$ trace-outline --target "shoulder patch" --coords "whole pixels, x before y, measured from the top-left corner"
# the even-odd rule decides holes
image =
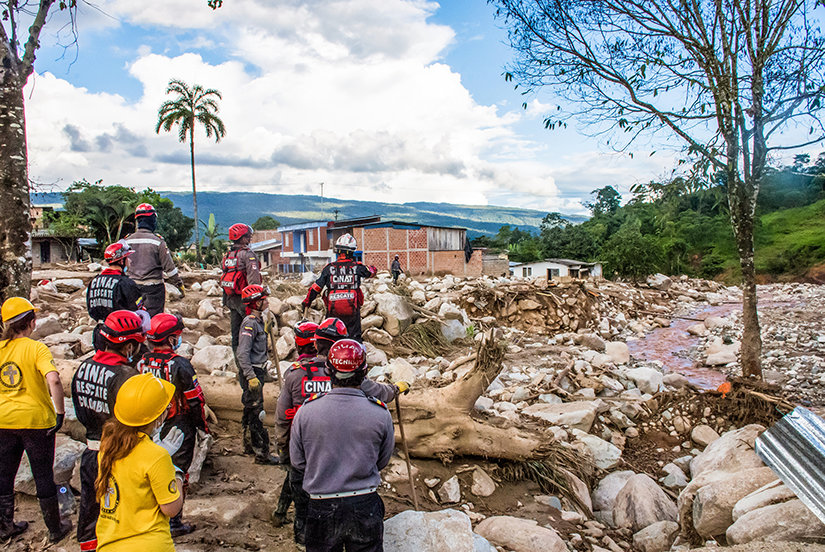
[[[371,402],[382,407],[387,410],[389,410],[389,408],[387,404],[380,400],[374,397],[368,395],[367,399]]]
[[[326,395],[326,393],[315,393],[311,395],[304,401],[303,405],[304,404],[305,405]]]

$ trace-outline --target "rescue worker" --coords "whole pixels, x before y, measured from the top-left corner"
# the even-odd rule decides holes
[[[236,356],[238,363],[238,379],[243,391],[242,395],[243,411],[242,419],[244,454],[254,454],[256,464],[275,465],[279,463],[278,459],[270,454],[269,434],[263,424],[265,413],[263,409],[263,389],[264,379],[267,374],[266,367],[268,360],[268,336],[262,314],[269,291],[261,285],[249,285],[242,290],[242,299],[250,314],[243,319]]]
[[[175,385],[146,373],[131,378],[123,384],[115,402],[114,415],[104,426],[100,454],[100,472],[96,480],[96,497],[101,504],[97,533],[100,552],[175,552],[170,529],[170,518],[178,515],[183,506],[182,473],[174,466],[170,455],[174,455],[184,438],[180,430],[174,429],[165,439],[153,441],[151,437],[163,423],[168,406],[175,395]]]
[[[188,359],[175,353],[182,341],[181,336],[184,326],[181,316],[164,313],[160,313],[152,318],[150,329],[146,336],[152,350],[144,355],[136,367],[140,373],[149,373],[175,385],[175,393],[165,420],[160,429],[160,438],[165,438],[173,428],[177,428],[185,435],[182,445],[172,457],[173,463],[185,473],[182,491],[186,496],[188,488],[188,473],[194,454],[199,430],[208,433],[208,427],[204,410],[205,400],[194,369]],[[180,513],[170,519],[171,533],[173,538],[193,532],[196,526],[183,523]]]
[[[135,252],[125,242],[119,241],[108,246],[104,252],[104,259],[108,265],[100,274],[92,279],[88,287],[86,297],[87,309],[91,318],[98,322],[103,321],[110,314],[116,310],[124,310],[137,311],[141,306],[141,294],[133,280],[127,276],[127,258]]]
[[[403,271],[400,264],[399,255],[395,255],[391,265],[391,271],[393,279],[393,283],[397,285],[398,278]]]
[[[347,329],[343,322],[336,318],[328,318],[318,325],[308,322],[300,322],[295,330],[297,351],[304,356],[287,370],[277,405],[276,416],[276,425],[278,432],[279,455],[282,450],[288,451],[289,443],[289,431],[295,415],[307,399],[319,393],[327,393],[332,389],[331,378],[326,369],[328,353],[333,344],[347,337]],[[381,384],[364,377],[359,388],[366,394],[387,403],[394,400],[398,393],[406,393],[410,389],[407,382],[400,381],[395,385]],[[290,489],[291,499],[295,504],[295,518],[293,524],[295,542],[304,544],[304,530],[308,500],[306,493],[299,487]],[[277,525],[284,523],[289,504],[283,488],[277,509],[272,514],[272,521]],[[315,325],[314,343],[317,354],[313,359],[308,357],[310,349],[309,331]],[[298,347],[299,341],[306,344],[303,349]],[[287,463],[288,457],[281,459],[282,463]]]
[[[130,246],[134,253],[129,260],[129,271],[142,296],[144,307],[152,317],[164,310],[166,293],[164,280],[167,280],[184,294],[184,285],[165,242],[163,238],[155,233],[157,215],[153,205],[146,203],[142,203],[136,207],[135,216],[137,230],[124,238],[124,242]]]
[[[246,309],[242,299],[242,290],[249,285],[262,285],[259,262],[249,246],[253,232],[252,228],[246,224],[238,223],[231,226],[228,231],[228,236],[233,243],[229,251],[224,256],[221,264],[222,270],[221,285],[223,292],[223,305],[229,309],[230,315],[230,324],[232,340],[231,345],[234,353],[237,349],[241,323],[246,315]]]
[[[332,380],[332,390],[328,393],[314,396],[305,402],[294,417],[290,441],[290,459],[294,469],[293,488],[302,488],[310,496],[306,524],[306,552],[351,551],[367,552],[383,550],[383,527],[384,505],[376,491],[381,482],[379,473],[389,462],[394,446],[394,432],[392,418],[385,404],[379,400],[366,395],[360,388],[367,371],[366,354],[362,345],[354,340],[346,339],[334,343],[330,350],[326,369]]]
[[[341,319],[346,325],[350,338],[361,341],[361,320],[360,309],[364,302],[363,293],[360,287],[361,279],[369,278],[375,275],[377,269],[373,266],[368,267],[354,260],[353,255],[357,246],[356,241],[352,235],[346,233],[335,242],[334,249],[337,256],[336,260],[326,265],[317,280],[310,288],[302,304],[306,310],[325,287],[323,298],[328,317],[335,317]]]
[[[98,454],[104,424],[112,417],[117,393],[126,380],[139,373],[132,366],[140,348],[145,340],[140,317],[135,312],[120,310],[110,314],[99,328],[99,332],[103,346],[95,352],[93,357],[81,363],[74,375],[72,382],[72,400],[78,420],[86,429],[87,448],[81,456],[80,473],[81,490],[79,508],[77,537],[82,552],[97,550],[95,528],[100,510],[95,493],[95,481],[98,475]]]
[[[14,522],[14,482],[24,450],[28,457],[42,514],[52,542],[58,542],[70,532],[72,525],[70,521],[61,519],[53,470],[56,432],[61,428],[65,416],[63,387],[51,353],[46,345],[30,338],[35,328],[36,309],[27,299],[20,297],[9,297],[0,308],[3,325],[3,335],[0,341],[0,434],[0,540],[6,540],[22,533],[29,527],[27,521]]]

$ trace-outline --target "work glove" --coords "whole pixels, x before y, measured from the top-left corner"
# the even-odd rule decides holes
[[[182,299],[184,296],[185,298],[185,286],[182,282],[178,287],[177,289],[180,291]]]
[[[260,380],[256,377],[255,377],[248,380],[248,385],[250,390],[255,391],[259,390],[261,388],[261,384]]]
[[[374,276],[378,271],[377,267],[373,266],[375,265],[370,265],[368,268],[371,274],[371,276]]]
[[[267,318],[265,315],[264,320],[264,329],[266,334],[270,334],[272,330],[273,326],[273,321],[271,316]]]
[[[140,309],[135,312],[141,320],[142,324],[142,329],[143,333],[149,332],[151,325],[151,316],[145,309]]]
[[[397,394],[406,394],[408,393],[410,388],[410,384],[408,382],[402,381],[398,381],[395,385],[397,392]]]
[[[159,433],[154,439],[154,442],[162,447],[172,456],[179,450],[183,443],[185,437],[183,431],[176,427],[172,427],[165,437],[161,438]]]
[[[61,413],[56,413],[56,422],[55,426],[47,430],[47,435],[50,436],[55,435],[61,428],[64,422],[65,418],[65,414]]]

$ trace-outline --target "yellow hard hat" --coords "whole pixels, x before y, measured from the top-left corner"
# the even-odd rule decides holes
[[[139,427],[151,423],[163,413],[169,404],[175,393],[175,387],[172,383],[158,378],[149,373],[144,373],[130,378],[122,385],[117,394],[114,412],[116,419],[126,426]]]
[[[4,323],[14,322],[21,317],[31,311],[38,311],[39,309],[34,307],[30,301],[22,297],[12,297],[3,302],[1,310],[3,324]]]

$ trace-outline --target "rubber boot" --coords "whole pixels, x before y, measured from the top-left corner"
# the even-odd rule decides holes
[[[28,527],[27,521],[14,522],[14,494],[0,496],[0,540],[5,540],[16,536],[26,531]]]
[[[242,438],[243,446],[243,455],[251,455],[256,454],[252,446],[252,440],[250,426],[246,423],[243,427],[243,434]]]
[[[56,495],[49,498],[39,499],[40,506],[44,521],[49,531],[49,538],[52,543],[56,543],[63,539],[72,529],[72,521],[60,518],[58,498]]]
[[[181,515],[182,514],[178,514],[177,516],[170,518],[170,531],[173,538],[185,535],[191,533],[196,529],[195,525],[182,522]]]

